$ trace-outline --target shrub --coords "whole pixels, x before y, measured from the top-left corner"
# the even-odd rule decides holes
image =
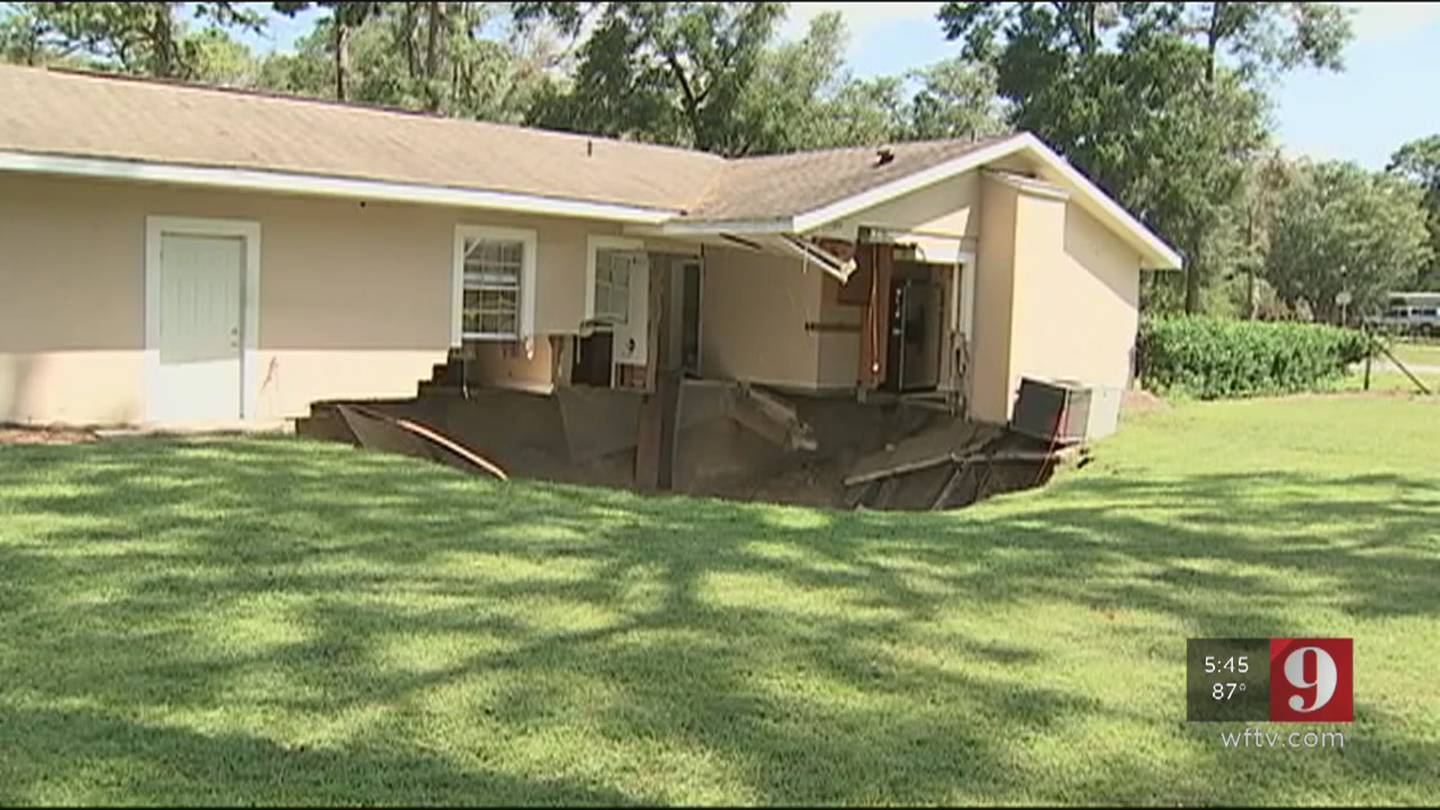
[[[1209,399],[1295,392],[1314,390],[1344,374],[1348,365],[1363,359],[1367,349],[1366,336],[1357,330],[1307,323],[1242,321],[1202,316],[1154,316],[1142,320],[1140,338],[1141,377],[1147,388]]]

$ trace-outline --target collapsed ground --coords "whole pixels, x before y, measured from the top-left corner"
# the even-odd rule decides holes
[[[266,803],[738,803],[872,802],[1435,803],[1440,797],[1440,720],[1432,700],[1440,614],[1440,465],[1434,464],[1440,405],[1414,397],[1334,395],[1181,406],[1148,414],[1097,447],[1093,464],[1061,473],[1050,486],[950,513],[839,512],[523,482],[495,483],[415,460],[290,439],[132,441],[0,447],[0,804],[254,801]],[[1357,655],[1356,717],[1344,751],[1224,751],[1216,727],[1184,724],[1182,660],[1187,636],[1352,635]]]

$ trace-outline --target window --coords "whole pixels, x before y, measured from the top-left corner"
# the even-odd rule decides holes
[[[596,256],[596,265],[594,295],[594,320],[614,324],[627,324],[629,317],[631,255],[615,250],[599,250]]]
[[[456,296],[453,302],[456,321],[453,334],[457,346],[460,340],[516,340],[528,335],[531,330],[536,238],[533,231],[460,225],[456,233]]]
[[[648,258],[643,241],[608,235],[592,235],[587,238],[587,251],[585,320],[597,325],[604,324],[614,326],[618,332],[632,323],[643,327],[645,315],[641,301],[648,286]],[[632,294],[635,298],[637,311],[632,311]]]

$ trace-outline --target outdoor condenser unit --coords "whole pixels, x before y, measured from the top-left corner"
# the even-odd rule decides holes
[[[1097,439],[1114,432],[1117,426],[1121,393],[1119,389],[1089,385],[1073,380],[1023,377],[1011,421],[1011,429],[1042,440],[1070,443]]]

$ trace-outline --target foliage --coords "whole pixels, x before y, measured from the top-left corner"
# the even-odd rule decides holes
[[[582,11],[579,4],[517,4],[515,15],[522,22],[544,17],[577,31],[581,20],[596,14],[595,28],[582,47],[571,87],[545,96],[531,115],[532,123],[551,128],[678,144],[729,156],[750,152],[750,134],[742,127],[739,113],[747,87],[756,75],[764,50],[785,10],[779,3],[653,3],[621,2],[594,4]]]
[[[1405,285],[1418,289],[1440,290],[1440,135],[1433,135],[1406,143],[1392,155],[1388,168],[1389,171],[1419,186],[1423,191],[1423,204],[1426,210],[1431,254],[1430,260],[1419,268],[1413,280]]]
[[[1265,268],[1266,275],[1282,297],[1292,304],[1303,299],[1318,317],[1331,322],[1339,317],[1334,297],[1343,290],[1353,297],[1346,310],[1352,318],[1383,309],[1386,293],[1413,280],[1414,271],[1432,258],[1421,190],[1390,174],[1368,172],[1351,163],[1335,162],[1313,164],[1301,162],[1276,202]]]
[[[575,31],[588,19],[596,26],[582,47],[573,82],[542,97],[529,119],[542,126],[687,146],[733,156],[927,138],[982,136],[1002,129],[995,102],[993,70],[986,66],[955,59],[908,75],[855,79],[844,66],[846,32],[838,11],[817,15],[803,39],[792,43],[771,42],[783,9],[779,3],[688,4],[572,3],[568,4],[519,4],[517,14],[522,21],[544,17]]]
[[[1250,805],[1260,803],[1433,805],[1440,778],[1440,722],[1429,687],[1440,661],[1440,575],[1440,471],[1434,463],[1435,406],[1400,397],[1330,396],[1184,405],[1126,422],[1083,469],[1062,473],[1047,487],[952,513],[837,512],[525,482],[493,483],[421,461],[290,439],[131,440],[72,447],[0,447],[0,805],[33,805],[358,804],[735,805],[1009,804]],[[1353,737],[1338,751],[1222,752],[1215,731],[1183,724],[1185,638],[1304,634],[1364,639]]]
[[[248,71],[248,50],[230,40],[224,29],[234,27],[259,30],[264,20],[256,11],[228,1],[190,4],[167,2],[101,2],[89,3],[31,2],[8,4],[9,8],[0,8],[0,53],[5,59],[31,65],[58,64],[80,65],[158,77],[205,81]],[[204,25],[200,32],[192,31],[178,16],[185,6],[193,6],[192,17]]]
[[[998,104],[996,71],[992,64],[955,57],[912,72],[909,77],[921,83],[910,102],[910,108],[905,116],[907,123],[906,139],[922,140],[960,138],[979,138],[1000,134],[1006,130],[1004,109]]]
[[[1342,377],[1350,364],[1365,358],[1369,341],[1362,332],[1325,325],[1288,322],[1243,321],[1207,316],[1181,315],[1168,316],[1152,315],[1142,320],[1139,342],[1142,378],[1147,388],[1161,392],[1175,392],[1206,399],[1227,398],[1317,390]]]
[[[297,53],[270,56],[265,63],[260,84],[266,88],[312,96],[333,97],[400,108],[422,110],[457,117],[518,123],[547,80],[546,65],[523,54],[520,42],[494,39],[484,33],[493,13],[485,4],[409,2],[377,4],[360,16],[349,4],[320,19],[312,32],[297,43]],[[336,35],[337,24],[347,28],[343,36]]]
[[[1336,70],[1349,32],[1348,12],[1338,7],[1299,3],[980,3],[948,3],[938,13],[948,37],[962,41],[964,56],[995,65],[999,93],[1009,101],[1012,124],[1040,135],[1176,246],[1186,258],[1183,299],[1186,311],[1200,310],[1205,290],[1234,270],[1235,257],[1243,251],[1240,208],[1246,165],[1266,141],[1264,78],[1303,63]],[[1163,288],[1167,276],[1159,276],[1149,299],[1173,300]]]

